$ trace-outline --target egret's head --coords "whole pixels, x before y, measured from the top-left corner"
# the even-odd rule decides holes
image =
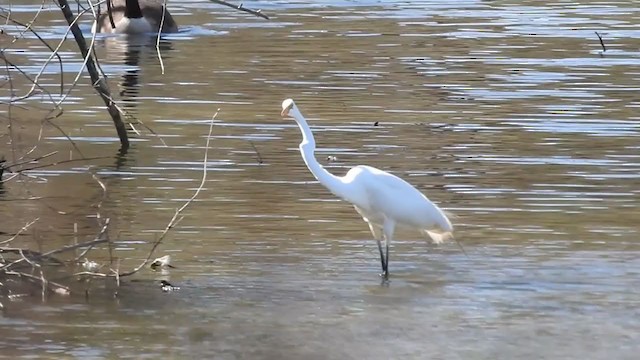
[[[281,114],[283,117],[288,116],[289,116],[291,111],[293,110],[297,110],[297,108],[293,100],[289,98],[289,99],[284,100],[282,103],[282,110]]]

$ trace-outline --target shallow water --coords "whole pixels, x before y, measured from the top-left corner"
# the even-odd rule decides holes
[[[145,270],[124,281],[115,300],[112,287],[94,279],[91,296],[35,296],[0,300],[6,308],[0,320],[0,345],[5,355],[83,358],[185,356],[221,358],[442,359],[536,358],[555,359],[632,359],[640,348],[640,245],[637,240],[640,169],[638,138],[640,34],[637,25],[638,6],[632,2],[461,1],[457,2],[413,1],[250,2],[244,6],[262,7],[273,19],[264,21],[205,1],[173,2],[170,8],[183,31],[165,38],[161,47],[164,71],[153,48],[102,35],[95,46],[114,93],[124,109],[158,134],[137,123],[131,152],[121,157],[111,121],[84,76],[66,97],[63,115],[54,120],[85,156],[108,158],[41,168],[3,184],[0,230],[12,234],[30,220],[41,218],[14,246],[35,238],[43,250],[93,238],[99,232],[95,212],[111,219],[111,237],[118,239],[114,252],[122,268],[133,268],[145,258],[154,239],[200,183],[205,141],[211,117],[220,109],[214,125],[205,187],[156,252],[172,255],[175,266],[167,275]],[[318,158],[337,175],[358,164],[369,164],[404,177],[452,214],[457,236],[469,256],[465,256],[454,243],[434,247],[410,231],[399,231],[391,249],[391,283],[380,286],[378,252],[367,227],[350,205],[335,200],[309,173],[296,150],[301,137],[293,121],[280,118],[280,101],[293,96],[313,127],[319,147]],[[65,135],[48,124],[37,142],[41,119],[51,107],[50,97],[40,94],[2,112],[3,125],[11,114],[14,133],[4,135],[0,154],[12,160],[38,144],[33,156],[59,151],[50,160],[80,157]],[[35,77],[50,52],[31,35],[9,46],[6,55]],[[65,33],[64,21],[53,6],[39,15],[36,29],[53,44]],[[70,41],[63,47],[65,94],[82,62]],[[59,99],[60,65],[48,65],[40,80]],[[40,5],[14,6],[18,18],[32,19]],[[178,292],[161,293],[156,283],[162,277],[182,287]],[[15,93],[26,93],[30,85],[13,71]],[[97,248],[91,258],[107,265],[108,251]],[[95,172],[108,188],[105,200],[90,173]],[[595,32],[602,34],[607,50],[603,52]]]

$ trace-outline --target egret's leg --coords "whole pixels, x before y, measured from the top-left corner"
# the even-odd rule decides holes
[[[393,237],[393,234],[395,230],[395,222],[391,220],[385,220],[383,227],[383,231],[385,240],[386,249],[385,262],[384,264],[383,275],[385,279],[388,279],[389,271],[388,272],[389,260],[389,249],[390,243]]]
[[[385,256],[382,249],[381,239],[383,235],[380,228],[369,222],[368,222],[371,232],[374,238],[377,242],[378,247],[380,255],[381,263],[383,274],[384,274],[386,267],[386,261]]]
[[[381,240],[377,239],[376,238],[380,256],[382,269],[382,273],[381,276],[386,276],[386,268],[387,268],[385,256],[382,247]]]

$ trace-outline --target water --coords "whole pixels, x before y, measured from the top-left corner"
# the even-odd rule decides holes
[[[632,359],[640,348],[640,246],[637,240],[639,161],[638,135],[640,36],[634,2],[461,1],[457,2],[412,1],[250,2],[244,6],[260,7],[273,18],[266,22],[202,0],[171,4],[170,9],[183,30],[162,44],[163,71],[154,48],[101,37],[95,46],[116,98],[137,123],[130,153],[120,157],[114,127],[84,76],[69,88],[82,62],[72,41],[63,44],[65,112],[54,121],[65,133],[46,123],[40,133],[41,120],[60,96],[60,64],[48,65],[40,79],[52,96],[40,94],[2,111],[4,129],[11,110],[13,134],[4,131],[1,152],[11,163],[35,147],[31,157],[57,152],[40,163],[82,156],[105,158],[35,169],[4,184],[0,198],[2,242],[34,218],[40,219],[12,243],[47,250],[94,238],[100,229],[95,216],[108,217],[120,269],[131,269],[142,261],[175,212],[199,187],[209,122],[217,109],[205,187],[155,253],[172,255],[175,267],[167,275],[145,270],[123,281],[120,289],[97,278],[89,285],[63,277],[78,268],[69,264],[52,278],[72,285],[74,295],[41,297],[39,289],[26,287],[30,296],[0,300],[6,308],[0,322],[2,355],[84,358],[186,356],[226,359],[390,359],[514,359]],[[468,257],[452,243],[433,247],[411,231],[399,231],[391,251],[391,283],[380,287],[378,251],[366,226],[351,207],[335,198],[311,178],[296,149],[301,136],[293,121],[280,118],[280,101],[293,96],[315,130],[320,162],[339,175],[355,165],[368,164],[402,175],[450,213]],[[11,44],[3,37],[7,56],[34,77],[51,53],[32,35]],[[55,44],[66,29],[55,7],[38,15],[38,32]],[[33,19],[40,3],[13,7],[17,19]],[[88,254],[108,272],[109,251],[101,247]],[[13,92],[26,95],[30,84],[13,70]],[[166,278],[182,288],[175,293],[161,293],[157,280]],[[97,174],[108,190],[105,197],[91,174]],[[595,32],[602,34],[607,50],[603,52]],[[11,95],[5,82],[2,100]]]

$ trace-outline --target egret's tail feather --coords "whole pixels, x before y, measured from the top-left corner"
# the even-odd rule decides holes
[[[451,239],[453,239],[464,254],[464,255],[468,257],[468,256],[461,243],[454,237],[452,232],[437,232],[425,230],[427,231],[425,231],[433,241],[435,244],[439,244]]]
[[[429,231],[427,230],[426,232],[432,240],[434,243],[438,244],[442,243],[451,238],[453,238],[453,234],[450,232],[439,232]]]

